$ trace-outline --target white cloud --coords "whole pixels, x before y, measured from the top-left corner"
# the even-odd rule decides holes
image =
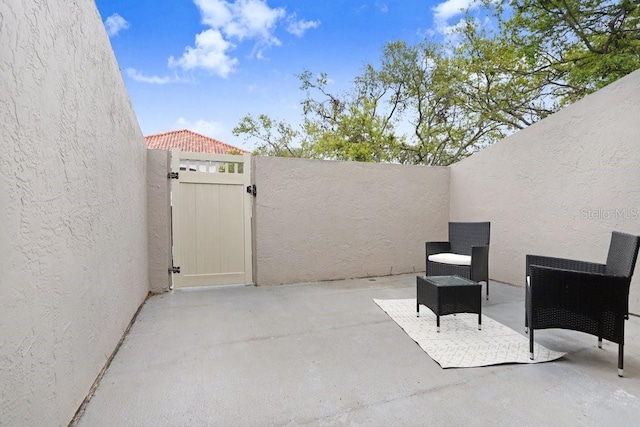
[[[460,14],[469,9],[473,4],[478,2],[475,0],[447,0],[435,6],[432,9],[434,13],[434,20],[437,22],[446,22],[451,18]]]
[[[482,5],[481,0],[447,0],[438,4],[432,8],[436,29],[439,33],[450,36],[461,26],[464,20],[460,15],[462,15],[469,11],[476,9]],[[458,18],[455,23],[450,23],[451,18]]]
[[[238,0],[234,1],[218,0],[193,0],[200,12],[202,23],[209,28],[196,35],[195,46],[188,46],[180,58],[169,57],[169,66],[180,67],[187,70],[197,68],[210,71],[222,77],[226,77],[235,70],[238,60],[229,53],[240,43],[249,41],[253,42],[252,57],[262,58],[266,48],[281,45],[281,41],[275,35],[276,30],[281,23],[289,22],[289,31],[301,37],[307,29],[318,27],[319,22],[302,20],[296,21],[295,14],[288,15],[285,8],[281,7],[272,8],[268,5],[266,0]]]
[[[264,0],[239,0],[235,2],[227,4],[231,11],[233,19],[222,28],[226,36],[238,38],[240,40],[247,38],[257,38],[260,42],[270,44],[270,43],[279,44],[278,39],[273,35],[273,31],[278,21],[286,16],[286,12],[284,8],[277,8],[271,9]],[[200,2],[207,0],[198,0]]]
[[[220,140],[222,134],[224,130],[224,126],[218,122],[212,121],[208,121],[201,119],[194,122],[188,120],[182,117],[179,117],[174,124],[174,128],[177,130],[183,129],[187,129],[197,133],[214,138]]]
[[[105,25],[107,32],[109,36],[115,36],[121,31],[125,29],[129,28],[130,24],[121,16],[117,13],[115,13],[105,19]]]
[[[226,53],[235,46],[224,39],[220,31],[213,29],[208,29],[196,35],[195,47],[188,47],[180,58],[169,57],[168,62],[170,67],[180,67],[186,70],[197,68],[205,69],[225,78],[233,71],[239,61]]]
[[[499,0],[491,0],[487,3],[481,0],[447,0],[432,7],[434,24],[435,28],[426,30],[424,34],[429,37],[442,36],[447,45],[458,45],[462,39],[461,33],[467,23],[468,17],[486,29],[492,25],[491,12],[484,8],[486,4],[490,7],[499,3]]]
[[[233,18],[230,6],[227,1],[219,0],[194,0],[195,4],[200,10],[202,18],[202,23],[213,28],[219,28],[223,27],[232,21]]]
[[[439,28],[439,31],[446,36],[454,37],[454,36],[458,35],[460,30],[464,29],[466,23],[465,19],[461,18],[456,22],[452,24],[445,25]]]
[[[296,14],[291,14],[287,28],[288,32],[297,36],[298,37],[302,37],[307,30],[311,29],[318,28],[321,22],[319,21],[314,21],[296,20]]]
[[[167,76],[147,75],[133,68],[127,68],[126,73],[128,77],[135,81],[145,83],[162,85],[170,83],[194,83],[194,81],[189,79],[184,78],[177,75],[171,76]]]

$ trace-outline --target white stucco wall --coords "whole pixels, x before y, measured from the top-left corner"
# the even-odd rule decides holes
[[[92,0],[62,1],[14,0],[0,3],[0,424],[10,426],[45,426],[68,425],[148,291],[146,195],[146,148],[100,17]]]
[[[425,268],[424,241],[446,238],[449,209],[449,169],[444,167],[432,167],[260,157],[255,159],[255,180],[257,187],[257,196],[255,200],[255,230],[256,284],[261,285],[375,276],[421,271]]]
[[[628,76],[535,124],[451,167],[451,220],[491,220],[490,278],[520,285],[524,282],[525,256],[528,252],[605,263],[612,229],[640,236],[640,70]],[[640,271],[637,265],[631,288],[630,304],[633,312],[640,313]]]
[[[170,152],[165,150],[147,150],[148,214],[149,278],[149,288],[151,292],[156,293],[166,292],[170,289],[171,279],[168,270],[171,265],[171,216],[170,193],[170,180],[166,178],[170,168]]]

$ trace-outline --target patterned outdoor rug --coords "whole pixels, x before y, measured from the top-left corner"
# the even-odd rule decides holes
[[[482,317],[482,330],[478,330],[478,314],[463,314],[440,316],[440,333],[436,333],[436,315],[426,307],[420,306],[420,317],[416,317],[416,299],[400,299],[386,300],[374,299],[375,303],[384,311],[433,359],[443,368],[464,367],[476,367],[510,363],[537,363],[555,360],[567,354],[550,350],[534,343],[534,360],[529,360],[529,343],[528,338],[484,315]]]

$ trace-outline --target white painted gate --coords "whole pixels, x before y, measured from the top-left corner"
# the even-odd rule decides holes
[[[250,169],[250,154],[240,155],[227,155],[196,153],[186,153],[173,149],[172,154],[172,214],[173,258],[174,270],[179,267],[179,273],[174,271],[173,280],[174,288],[231,284],[248,284],[252,282],[251,226],[252,196],[246,190],[251,184]]]

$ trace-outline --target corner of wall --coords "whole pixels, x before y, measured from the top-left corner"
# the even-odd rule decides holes
[[[490,278],[521,285],[524,277],[524,261],[526,253],[537,253],[604,263],[612,230],[640,235],[640,222],[637,216],[640,201],[638,165],[640,161],[639,125],[640,109],[640,69],[536,123],[451,166],[451,219],[492,220],[490,266]],[[640,277],[633,276],[630,297],[630,311],[640,313]]]
[[[170,151],[147,149],[147,158],[148,172],[147,179],[148,202],[149,276],[149,291],[156,294],[170,291],[171,277],[169,271],[171,264],[171,216],[170,181],[167,177],[171,166],[171,155]]]

